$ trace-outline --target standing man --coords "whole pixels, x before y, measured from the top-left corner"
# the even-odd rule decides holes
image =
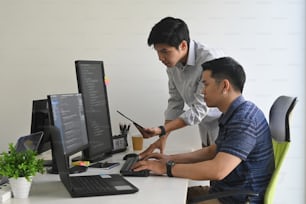
[[[245,82],[245,73],[241,65],[231,58],[225,57],[206,62],[202,65],[203,69],[204,99],[208,107],[217,107],[222,113],[219,122],[220,130],[215,144],[208,146],[196,151],[183,154],[169,155],[165,155],[154,153],[145,158],[155,158],[155,159],[139,161],[134,167],[134,171],[148,169],[158,174],[166,174],[170,177],[179,177],[197,180],[211,180],[211,185],[206,187],[198,186],[189,188],[188,191],[187,199],[200,194],[205,194],[213,192],[220,192],[233,189],[238,190],[240,189],[253,191],[260,194],[258,197],[252,197],[250,203],[259,204],[264,203],[264,194],[271,177],[274,170],[274,158],[272,140],[268,123],[262,111],[253,103],[244,99],[242,93]],[[228,203],[245,203],[248,198],[244,195],[239,195],[212,200],[201,203],[209,204]]]
[[[165,112],[165,124],[155,128],[146,128],[142,133],[145,138],[159,135],[160,137],[157,141],[152,144],[143,152],[140,154],[141,158],[157,149],[163,154],[168,135],[172,131],[190,125],[198,125],[203,147],[214,143],[218,130],[218,125],[217,120],[221,113],[215,108],[208,108],[205,103],[201,91],[203,87],[201,80],[202,71],[201,64],[212,59],[219,57],[216,51],[209,48],[204,45],[190,39],[188,27],[184,21],[180,19],[171,17],[166,17],[156,24],[152,29],[148,38],[148,45],[153,46],[157,53],[159,59],[167,68],[169,93],[168,106]],[[189,107],[184,111],[185,105]]]

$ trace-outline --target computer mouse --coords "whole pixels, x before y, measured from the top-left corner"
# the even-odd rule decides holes
[[[70,168],[69,171],[70,174],[81,173],[87,171],[88,167],[86,166],[74,166]]]
[[[138,157],[138,154],[136,153],[130,153],[126,154],[123,158],[123,160],[126,160],[127,158],[134,157]]]

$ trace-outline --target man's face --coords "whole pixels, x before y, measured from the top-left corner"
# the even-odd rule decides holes
[[[218,107],[222,102],[222,89],[221,83],[217,83],[215,79],[211,77],[211,71],[209,70],[205,70],[202,75],[202,81],[204,86],[203,91],[204,96],[204,100],[206,103],[208,107]]]
[[[187,52],[186,53],[186,48],[182,44],[182,42],[177,50],[176,47],[170,46],[166,44],[156,44],[155,43],[154,48],[157,52],[159,59],[165,66],[169,67],[173,67],[185,57]]]

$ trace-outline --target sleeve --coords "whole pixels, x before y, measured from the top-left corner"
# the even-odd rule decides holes
[[[216,142],[218,149],[219,152],[225,152],[233,155],[238,157],[243,160],[247,160],[246,159],[250,153],[254,148],[256,144],[256,127],[254,123],[254,121],[248,120],[237,120],[229,125],[231,127],[225,130],[225,135],[223,139],[221,144],[218,140]]]
[[[190,104],[188,109],[183,113],[179,116],[179,117],[183,119],[186,124],[191,125],[196,125],[200,123],[203,119],[206,122],[210,122],[220,117],[221,113],[217,108],[209,108],[204,101],[204,95],[202,94],[203,88],[203,83],[199,82],[195,93],[194,94],[194,99],[192,103]]]
[[[164,114],[165,116],[165,120],[173,120],[180,116],[184,111],[184,104],[185,104],[183,99],[176,88],[176,87],[172,80],[169,78],[168,84],[169,90],[169,96],[167,109],[166,109]]]

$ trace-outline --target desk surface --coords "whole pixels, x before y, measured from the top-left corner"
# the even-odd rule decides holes
[[[176,204],[185,203],[188,184],[188,179],[173,178],[169,178],[166,176],[133,177],[124,177],[140,189],[138,192],[133,194],[91,197],[81,198],[71,198],[68,192],[60,180],[58,175],[45,174],[43,175],[38,175],[34,177],[30,193],[29,198],[25,199],[15,199],[13,198],[5,202],[4,204],[60,204],[85,204],[99,204],[103,203],[108,204],[125,204],[129,203],[138,204],[142,203],[151,204],[175,203]],[[109,170],[103,170],[90,167],[86,174],[112,173],[118,173],[121,167],[121,165]],[[107,160],[110,161],[118,161],[122,164],[122,154],[116,154]]]

